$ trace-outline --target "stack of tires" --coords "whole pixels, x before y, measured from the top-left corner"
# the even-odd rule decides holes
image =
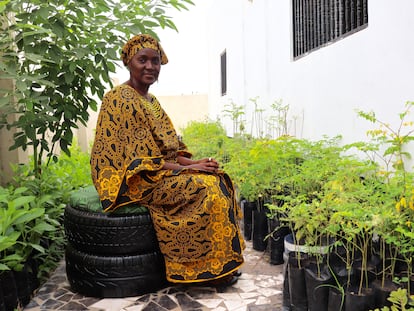
[[[69,203],[65,209],[64,223],[66,236],[68,241],[65,256],[67,277],[72,290],[86,296],[106,298],[116,298],[140,295],[158,290],[166,285],[164,260],[160,252],[149,212],[145,207],[134,205],[119,208],[116,212],[110,214],[104,213],[97,193],[93,185],[73,192]]]

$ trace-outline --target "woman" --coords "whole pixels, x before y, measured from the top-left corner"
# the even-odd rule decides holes
[[[241,236],[238,222],[240,215],[240,210],[235,201],[233,185],[228,175],[219,170],[219,164],[212,158],[197,160],[192,160],[191,155],[179,139],[169,118],[155,97],[148,92],[150,87],[158,78],[161,66],[168,62],[167,57],[158,41],[146,34],[140,34],[130,39],[122,49],[122,59],[131,74],[129,80],[105,94],[97,122],[96,135],[91,156],[91,164],[92,178],[106,212],[110,212],[127,204],[135,202],[145,206],[149,209],[162,253],[165,259],[167,280],[176,283],[210,282],[208,284],[228,285],[237,282],[236,272],[243,262],[244,241]]]

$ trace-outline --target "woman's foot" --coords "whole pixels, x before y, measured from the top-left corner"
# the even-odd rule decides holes
[[[238,270],[236,270],[233,274],[233,276],[238,277],[240,277],[242,274],[242,272]]]
[[[231,286],[237,283],[238,279],[236,276],[232,275],[228,275],[221,278],[205,282],[206,287],[207,286],[216,287],[222,288]]]

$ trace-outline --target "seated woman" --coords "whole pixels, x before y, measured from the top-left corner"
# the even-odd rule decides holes
[[[93,181],[106,213],[133,202],[149,207],[160,248],[165,260],[167,281],[175,283],[209,282],[206,284],[234,284],[237,280],[235,274],[243,262],[244,242],[239,229],[240,209],[236,203],[233,185],[229,176],[219,170],[219,164],[212,158],[196,160],[191,159],[191,155],[178,137],[172,123],[155,96],[148,93],[149,88],[158,78],[161,67],[169,61],[157,39],[145,34],[139,34],[128,40],[122,50],[122,60],[129,70],[130,76],[129,80],[107,92],[103,99],[96,127],[96,134],[91,155],[91,169]]]

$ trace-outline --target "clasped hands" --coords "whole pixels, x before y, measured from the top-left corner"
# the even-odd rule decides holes
[[[219,163],[213,158],[212,157],[208,158],[204,158],[197,160],[193,160],[189,158],[178,156],[177,159],[178,164],[182,167],[188,169],[192,169],[202,171],[210,172],[214,173],[218,171],[219,167]],[[169,167],[174,164],[171,164],[165,163],[167,164],[163,167],[166,169],[175,169],[177,168]]]
[[[217,172],[218,168],[219,170],[219,165],[217,161],[213,158],[209,157],[211,158],[204,158],[194,162],[197,162],[197,164],[194,164],[200,166],[198,169],[211,172]]]

